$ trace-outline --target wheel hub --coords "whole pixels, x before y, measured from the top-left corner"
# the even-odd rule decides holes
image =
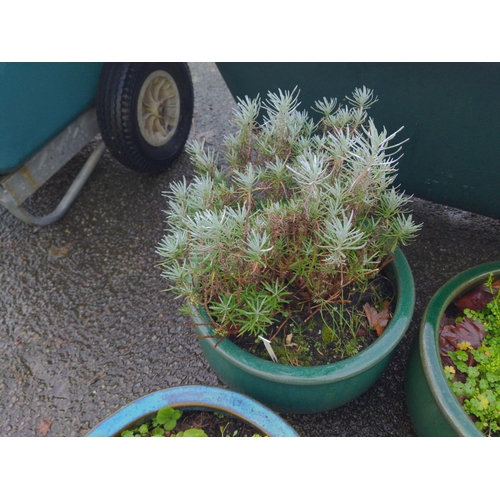
[[[142,86],[139,95],[137,106],[137,114],[139,129],[144,140],[149,144],[155,147],[159,147],[165,145],[175,133],[179,121],[180,113],[180,98],[179,91],[175,82],[168,72],[161,70],[153,72],[147,77]]]

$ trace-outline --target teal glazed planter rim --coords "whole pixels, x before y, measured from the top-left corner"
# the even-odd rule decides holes
[[[429,389],[437,406],[448,423],[460,436],[484,436],[475,426],[454,395],[444,375],[439,353],[438,343],[439,327],[442,316],[449,305],[454,299],[466,293],[485,281],[491,273],[500,274],[500,261],[483,264],[467,269],[450,280],[435,293],[425,310],[421,325],[419,344],[420,354],[423,370],[428,382]]]
[[[160,390],[146,395],[119,409],[95,427],[88,433],[86,437],[108,437],[119,436],[122,431],[133,425],[138,421],[143,421],[152,416],[159,410],[168,406],[178,409],[187,410],[216,411],[237,418],[254,427],[260,432],[270,437],[298,437],[296,431],[282,418],[261,403],[245,395],[224,388],[200,385],[186,385]]]
[[[356,355],[335,363],[309,367],[299,367],[275,363],[255,356],[237,346],[228,339],[210,338],[204,338],[212,347],[218,350],[218,355],[237,367],[260,378],[295,385],[316,385],[327,384],[351,378],[358,373],[364,372],[375,365],[396,347],[406,332],[412,317],[415,300],[415,292],[413,279],[409,265],[402,251],[398,248],[395,253],[395,259],[387,266],[394,276],[393,284],[397,292],[397,301],[393,317],[382,336],[365,349]],[[206,323],[208,319],[203,311],[198,311],[192,310],[194,321],[203,324],[196,327],[206,331],[208,336],[211,329]]]

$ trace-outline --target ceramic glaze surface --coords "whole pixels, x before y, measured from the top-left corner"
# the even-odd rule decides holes
[[[375,383],[389,363],[395,348],[403,337],[409,325],[413,313],[415,296],[413,279],[410,268],[402,251],[398,249],[393,260],[386,268],[397,294],[397,300],[394,315],[383,335],[367,348],[353,357],[331,364],[309,367],[288,366],[261,359],[241,349],[228,339],[209,338],[214,334],[206,324],[207,320],[198,315],[194,319],[200,344],[208,360],[221,380],[235,390],[255,398],[276,411],[288,413],[315,413],[329,410],[343,405],[361,395]]]
[[[216,411],[239,419],[258,429],[262,434],[272,437],[298,437],[297,433],[280,417],[257,401],[243,395],[228,390],[215,387],[195,385],[191,386],[181,386],[158,391],[145,396],[133,402],[117,411],[89,432],[88,437],[106,437],[119,436],[122,431],[130,427],[134,427],[151,417],[159,410],[167,406],[178,409],[191,410]]]
[[[448,282],[433,296],[424,314],[419,337],[415,339],[411,349],[405,383],[405,389],[408,408],[417,434],[421,436],[483,436],[465,412],[453,393],[444,375],[439,353],[438,341],[440,321],[446,309],[452,301],[485,282],[492,272],[498,279],[500,275],[500,262],[491,262],[468,269]]]

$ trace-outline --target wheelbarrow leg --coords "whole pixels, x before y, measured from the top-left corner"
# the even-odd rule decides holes
[[[78,195],[99,161],[106,148],[105,143],[101,140],[91,154],[79,173],[62,199],[54,211],[45,216],[34,216],[21,207],[16,204],[13,198],[4,194],[2,202],[8,209],[11,213],[26,223],[39,226],[45,226],[56,222],[62,218]]]

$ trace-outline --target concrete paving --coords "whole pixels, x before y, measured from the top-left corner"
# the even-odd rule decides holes
[[[171,182],[193,173],[185,153],[168,172],[158,176],[142,176],[121,166],[107,152],[65,218],[50,227],[38,228],[24,224],[0,206],[0,416],[0,436],[83,436],[102,419],[122,406],[150,392],[182,384],[206,384],[224,387],[206,361],[185,318],[178,314],[179,302],[166,292],[155,251],[165,228],[165,199],[162,195]],[[457,273],[469,267],[492,260],[500,260],[500,221],[417,199],[412,206],[415,220],[424,224],[417,242],[404,250],[414,276],[416,288],[416,306],[412,324],[384,375],[369,391],[345,407],[317,415],[283,415],[301,436],[415,436],[405,404],[403,384],[409,346],[417,334],[425,306],[438,288]],[[234,101],[213,63],[193,63],[191,67],[195,90],[195,113],[192,137],[204,138],[209,146],[220,148],[224,135],[231,131],[228,121]],[[87,147],[27,202],[27,208],[40,215],[53,210],[90,151]]]

